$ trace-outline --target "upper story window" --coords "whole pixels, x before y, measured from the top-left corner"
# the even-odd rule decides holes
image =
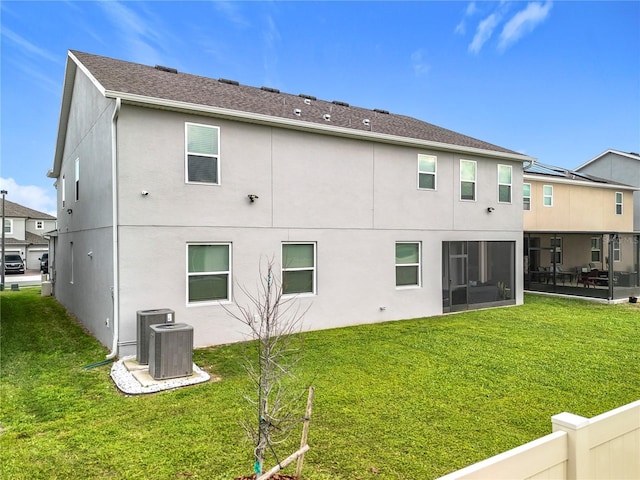
[[[75,162],[75,200],[78,201],[79,199],[80,191],[79,193],[80,177],[80,162],[78,157]]]
[[[476,200],[477,165],[477,161],[464,160],[460,160],[460,200]]]
[[[316,247],[315,243],[284,243],[282,246],[282,286],[283,294],[299,294],[301,293],[316,294]]]
[[[623,193],[621,192],[615,192],[615,211],[616,215],[622,215],[623,213]]]
[[[198,124],[186,123],[185,128],[186,142],[185,140],[186,152],[185,156],[186,170],[186,183],[194,183],[220,184],[219,147],[219,137],[220,131],[219,127]]]
[[[231,252],[231,243],[217,243],[213,244],[187,244],[187,296],[189,304],[225,300],[230,300],[231,264],[230,258]]]
[[[43,230],[44,228],[44,221],[40,220],[36,220],[35,223],[35,229],[38,230]]]
[[[553,206],[553,186],[548,185],[544,185],[543,188],[543,205],[549,207]]]
[[[509,165],[498,165],[498,201],[501,203],[511,203],[512,199],[512,167]]]
[[[436,190],[436,184],[437,156],[418,154],[418,188],[423,189]]]
[[[61,189],[61,199],[63,209],[65,207],[66,199],[66,186],[65,175],[62,176]]]
[[[9,234],[9,235],[13,234],[13,219],[5,219],[4,224],[4,230],[5,234]]]
[[[396,287],[416,287],[421,285],[421,261],[420,242],[396,242],[395,251]]]
[[[525,183],[523,185],[523,210],[531,210],[531,184]]]

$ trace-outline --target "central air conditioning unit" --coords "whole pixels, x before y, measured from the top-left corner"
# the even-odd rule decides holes
[[[136,358],[139,364],[146,365],[149,363],[149,346],[150,326],[156,324],[175,323],[175,311],[168,309],[156,309],[154,310],[143,310],[137,311],[137,331]]]
[[[160,380],[188,376],[193,373],[193,327],[183,323],[169,323],[165,324],[152,325],[149,343],[149,373],[156,380]]]

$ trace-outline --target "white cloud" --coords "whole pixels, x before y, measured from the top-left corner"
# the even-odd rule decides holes
[[[236,27],[244,29],[250,26],[250,22],[243,16],[240,10],[235,2],[225,1],[215,1],[213,4],[216,10],[223,14],[225,18],[235,25]]]
[[[543,4],[539,2],[532,2],[528,3],[527,7],[516,14],[506,23],[501,33],[498,46],[498,50],[504,50],[510,46],[518,40],[524,35],[532,31],[538,25],[545,20],[548,16],[552,7],[552,2],[548,0]]]
[[[20,185],[12,178],[4,178],[0,177],[0,188],[7,191],[6,199],[32,209],[55,216],[57,216],[57,200],[55,196],[55,192],[50,192],[41,187],[32,185]]]
[[[479,53],[483,46],[491,37],[495,28],[499,24],[501,17],[498,13],[493,13],[480,22],[477,28],[476,33],[471,43],[468,48],[471,53]]]
[[[416,76],[423,76],[427,75],[431,68],[430,64],[427,63],[424,57],[424,52],[421,48],[411,54],[411,60],[413,69]]]
[[[479,11],[476,5],[475,1],[468,4],[465,10],[465,15],[463,19],[458,23],[454,31],[457,34],[465,35],[466,31],[466,18],[472,16]]]
[[[60,63],[60,59],[59,56],[53,54],[35,45],[20,35],[3,26],[1,35],[15,44],[28,54],[42,58],[56,63]]]
[[[281,35],[277,24],[272,15],[266,15],[266,27],[262,35],[264,39],[263,50],[263,65],[265,73],[265,80],[268,85],[278,85],[278,58],[279,45],[281,41]]]

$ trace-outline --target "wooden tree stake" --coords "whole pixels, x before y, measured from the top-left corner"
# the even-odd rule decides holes
[[[302,447],[307,444],[308,435],[310,424],[314,392],[314,388],[312,385],[309,389],[308,401],[307,403],[300,446]],[[304,459],[304,453],[298,457],[296,472],[296,476],[300,478],[302,470]]]

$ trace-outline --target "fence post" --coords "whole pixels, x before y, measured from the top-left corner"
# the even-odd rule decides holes
[[[589,452],[589,428],[590,420],[584,417],[566,412],[551,417],[552,423],[552,432],[565,431],[568,435],[568,450],[567,479],[572,480],[579,480],[589,478],[593,478],[590,471]]]

